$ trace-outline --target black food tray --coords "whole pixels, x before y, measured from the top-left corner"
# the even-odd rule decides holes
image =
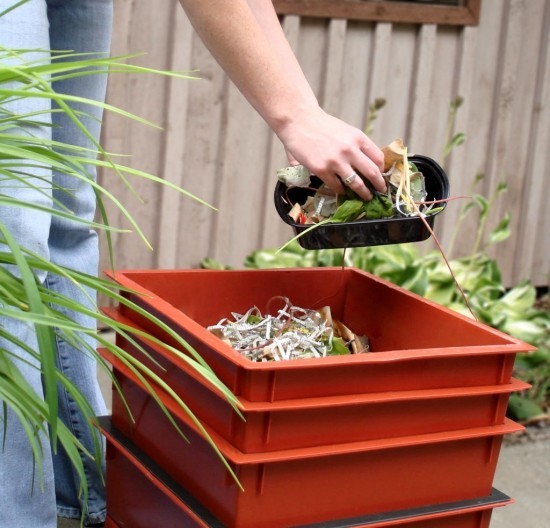
[[[312,250],[372,246],[423,241],[430,237],[430,232],[421,218],[417,217],[396,217],[341,223],[324,224],[313,229],[298,238],[298,242],[303,248]],[[436,200],[443,200],[449,197],[449,183],[446,173],[433,159],[425,156],[416,155],[409,158],[424,175],[427,194],[427,201]],[[276,186],[274,196],[276,210],[285,223],[291,226],[296,236],[312,226],[295,223],[288,214],[293,204],[297,202],[303,204],[309,195],[313,195],[315,191],[310,188],[304,188],[294,187],[289,189],[285,184],[279,181]],[[425,217],[426,223],[433,229],[435,218],[446,207],[446,201],[434,207],[442,207],[440,211]],[[312,176],[312,187],[318,187],[321,183],[321,179]]]

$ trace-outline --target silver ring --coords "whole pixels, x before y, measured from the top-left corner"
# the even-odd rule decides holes
[[[358,176],[356,172],[353,172],[352,174],[343,180],[343,182],[346,186],[350,186],[357,177]]]

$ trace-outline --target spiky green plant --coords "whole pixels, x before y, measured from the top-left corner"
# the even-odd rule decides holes
[[[116,58],[69,54],[42,54],[43,59],[29,59],[29,51],[0,48],[0,175],[3,185],[0,189],[0,205],[4,207],[37,208],[52,215],[82,222],[106,235],[112,265],[114,267],[110,233],[124,231],[108,224],[105,203],[110,202],[119,209],[146,244],[146,239],[130,212],[106,188],[90,180],[85,166],[93,165],[104,170],[111,170],[126,181],[128,175],[147,179],[169,187],[196,200],[201,200],[182,189],[151,174],[127,167],[117,162],[117,157],[108,153],[92,138],[83,123],[84,114],[73,109],[73,104],[98,105],[108,112],[113,112],[142,123],[151,124],[136,116],[107,104],[57,93],[52,88],[52,82],[77,76],[104,74],[106,69],[120,73],[160,74],[184,78],[193,77],[186,73],[159,71],[130,64],[127,57]],[[87,500],[87,487],[83,464],[79,455],[84,449],[80,442],[59,419],[56,386],[63,384],[79,406],[87,421],[92,425],[95,420],[92,410],[80,392],[55,365],[55,339],[62,339],[75,346],[84,354],[92,355],[110,372],[96,351],[82,337],[93,333],[101,346],[105,347],[136,374],[162,407],[162,403],[151,388],[154,383],[169,393],[201,430],[221,456],[214,443],[181,398],[149,368],[94,330],[77,324],[61,313],[60,307],[90,315],[103,326],[123,334],[147,356],[131,336],[139,334],[155,342],[160,342],[154,337],[118,323],[103,315],[92,300],[92,309],[53,292],[44,287],[37,278],[37,270],[67,278],[84,290],[90,289],[116,302],[129,305],[164,329],[186,352],[166,345],[173,353],[179,356],[224,394],[230,403],[237,409],[237,400],[196,352],[178,335],[160,321],[121,295],[119,286],[107,280],[81,273],[73,269],[59,266],[19,245],[0,217],[0,317],[14,319],[34,326],[38,340],[38,350],[32,350],[0,326],[0,337],[14,345],[21,353],[14,357],[12,352],[0,346],[0,399],[3,403],[4,417],[9,407],[25,430],[34,455],[39,481],[42,474],[42,453],[39,433],[49,437],[55,450],[60,443],[65,450],[79,475],[83,502]],[[64,207],[54,201],[51,207],[37,206],[9,196],[1,190],[11,184],[37,186],[28,175],[28,168],[37,166],[51,169],[78,179],[85,179],[95,190],[101,220],[96,222],[80,220]],[[36,137],[28,133],[29,125],[43,123],[44,113],[64,112],[95,146],[93,151]],[[31,97],[48,99],[56,109],[24,115],[12,113],[9,102]],[[23,377],[17,366],[19,361],[31,364],[34,359],[43,378],[44,398],[39,397]],[[98,440],[93,453],[85,453],[100,463],[102,447]],[[167,410],[163,408],[169,420],[177,427]],[[4,418],[5,435],[7,424]]]

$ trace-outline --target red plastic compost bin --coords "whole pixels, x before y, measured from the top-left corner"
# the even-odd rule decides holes
[[[192,491],[194,497],[221,522],[231,528],[256,528],[260,518],[262,528],[277,528],[416,507],[486,496],[490,493],[503,435],[524,429],[508,420],[504,424],[444,432],[257,453],[243,453],[207,427],[208,432],[237,475],[245,491],[240,490],[211,447],[172,399],[158,388],[156,393],[173,415],[190,444],[185,443],[134,374],[120,364],[117,371],[133,383],[126,385],[124,395],[135,421],[130,418],[116,392],[113,402],[113,426],[161,467],[180,485]]]
[[[107,439],[107,504],[109,515],[105,528],[150,528],[155,525],[164,528],[225,528],[223,524],[199,503],[194,498],[189,492],[168,476],[164,470],[112,428],[108,419],[101,418],[101,428]],[[402,510],[358,518],[326,521],[319,524],[297,527],[302,528],[384,528],[394,526],[408,528],[488,528],[492,510],[509,504],[514,501],[494,488],[489,496],[409,510]],[[266,526],[260,516],[256,521],[256,526]],[[280,524],[278,528],[287,528],[289,524]]]
[[[120,527],[108,514],[106,518],[104,528],[120,528]]]
[[[240,418],[222,394],[214,388],[183,360],[157,344],[136,336],[135,340],[154,361],[150,361],[138,348],[122,335],[117,335],[116,343],[132,356],[144,362],[172,388],[201,420],[238,449],[246,453],[287,449],[436,432],[503,424],[510,394],[528,388],[528,384],[513,378],[510,383],[488,386],[399,391],[285,400],[270,402],[251,402],[241,397],[239,401],[244,420]],[[112,364],[124,394],[132,391],[133,382],[119,373],[118,362],[107,352],[101,351],[105,358]],[[121,315],[113,308],[104,311],[117,322],[139,330],[139,326]],[[117,399],[119,395],[115,393],[112,398]]]
[[[353,268],[311,268],[299,269],[227,271],[201,270],[153,270],[121,271],[108,275],[121,285],[123,295],[167,324],[197,350],[221,380],[237,395],[251,401],[271,401],[374,392],[481,386],[509,383],[516,353],[533,349],[529,345],[364,272]],[[329,304],[334,317],[356,332],[369,336],[372,352],[358,355],[259,363],[248,360],[205,329],[234,312],[244,313],[254,305],[265,313],[275,297],[287,296],[293,304],[305,308],[319,308]],[[166,333],[154,325],[134,308],[121,303],[119,312],[169,344],[181,347]]]

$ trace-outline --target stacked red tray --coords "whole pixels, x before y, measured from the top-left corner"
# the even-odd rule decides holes
[[[509,395],[528,386],[510,377],[516,353],[531,349],[528,345],[360,271],[325,269],[217,272],[203,270],[119,272],[114,276],[132,305],[121,304],[117,310],[106,313],[131,331],[145,330],[173,346],[177,343],[167,331],[154,327],[140,311],[152,312],[193,346],[217,376],[238,396],[244,422],[220,393],[170,350],[145,338],[117,336],[117,344],[127,353],[144,361],[171,386],[197,416],[246,491],[242,492],[202,433],[169,395],[154,385],[146,388],[132,370],[106,353],[135,421],[130,418],[118,391],[113,394],[113,426],[198,501],[221,525],[236,528],[275,528],[330,522],[489,497],[503,435],[522,428],[504,417]],[[250,362],[205,329],[234,311],[242,313],[255,304],[263,310],[276,295],[288,296],[297,306],[316,308],[329,303],[334,316],[358,333],[369,335],[373,351],[368,354],[264,363]],[[482,513],[461,511],[456,526],[488,526],[491,506]],[[185,443],[148,392],[153,389],[191,443]],[[437,526],[424,515],[404,526]],[[111,492],[109,512],[121,507]]]

